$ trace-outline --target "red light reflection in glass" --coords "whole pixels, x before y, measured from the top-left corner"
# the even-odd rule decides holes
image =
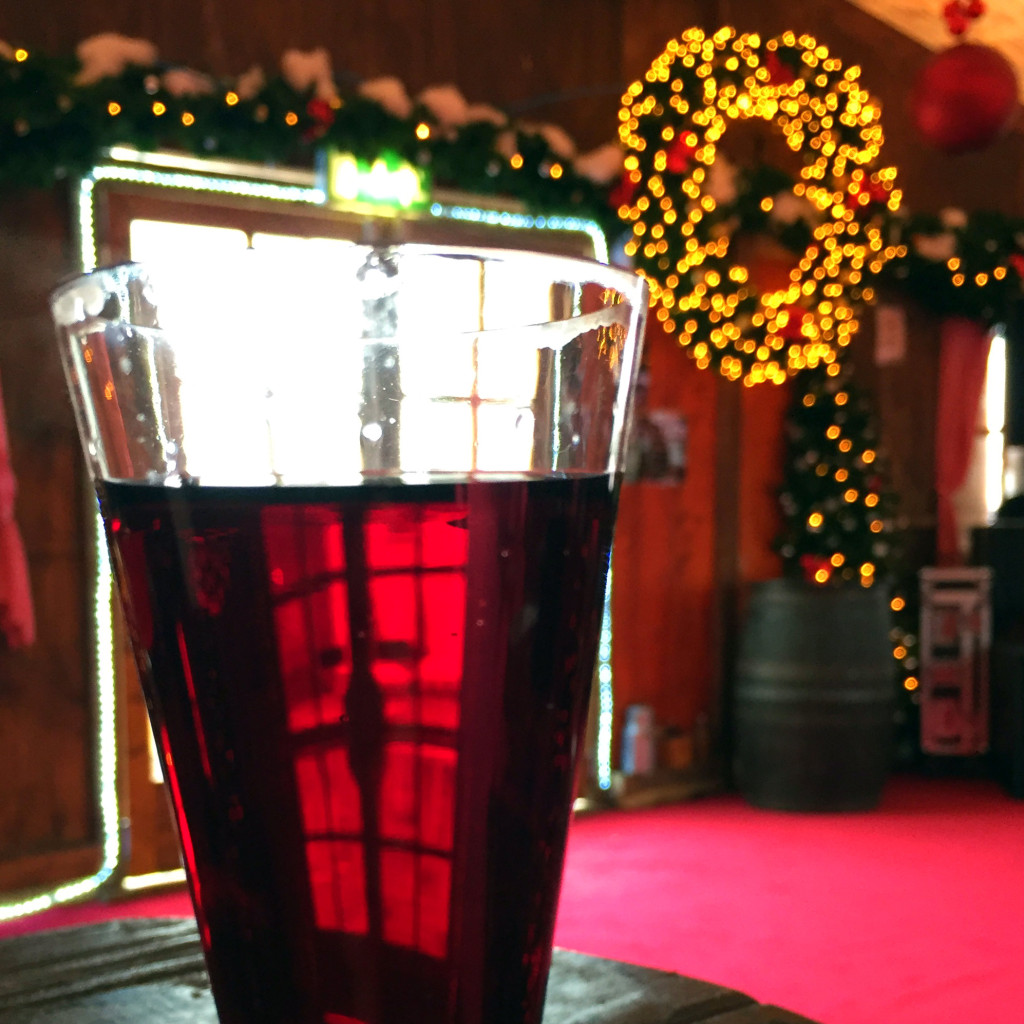
[[[163,767],[178,825],[182,849],[193,891],[197,919],[204,947],[209,948],[210,940],[210,929],[202,910],[201,885],[192,838],[183,809],[180,787],[172,753],[170,749],[166,727],[160,726],[159,739],[163,757]]]
[[[289,727],[295,742],[295,782],[305,836],[309,887],[318,929],[370,937],[375,930],[387,945],[415,949],[434,958],[447,956],[453,835],[468,538],[463,505],[441,504],[410,508],[395,504],[358,509],[359,533],[343,520],[346,511],[294,506],[271,508],[264,513],[264,539],[274,596],[274,615]],[[354,773],[350,759],[356,719],[350,723],[346,708],[356,655],[370,659],[359,675],[378,693],[382,715],[376,735],[358,732],[360,758],[372,751],[378,769]],[[353,653],[350,615],[353,598],[368,613],[372,636]],[[345,551],[346,536],[362,550]],[[352,1018],[335,1015],[324,1019],[348,1023]]]

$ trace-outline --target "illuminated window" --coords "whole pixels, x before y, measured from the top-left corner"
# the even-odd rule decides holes
[[[1002,333],[997,333],[992,337],[983,402],[984,417],[983,436],[984,484],[985,506],[989,515],[994,515],[1006,496],[1004,492],[1004,440],[1006,389],[1006,339]]]
[[[962,551],[969,550],[971,529],[990,523],[1006,497],[1018,492],[1020,481],[1014,481],[1004,437],[1006,393],[1006,338],[998,329],[992,336],[987,366],[985,387],[979,407],[974,448],[964,484],[953,496],[959,530],[959,543]]]
[[[430,309],[430,326],[394,353],[403,396],[400,422],[361,424],[357,418],[364,359],[358,346],[336,344],[319,301],[304,302],[300,294],[289,311],[287,335],[256,307],[231,310],[212,292],[196,290],[193,278],[199,253],[204,267],[218,257],[238,257],[251,250],[253,272],[267,291],[296,279],[295,267],[303,267],[301,286],[337,295],[337,323],[363,316],[354,293],[336,288],[337,275],[351,271],[343,257],[351,241],[260,233],[248,237],[238,229],[135,219],[130,224],[131,257],[153,265],[159,276],[163,326],[174,335],[183,421],[190,426],[187,455],[190,472],[220,483],[321,482],[325,477],[340,482],[357,478],[362,467],[359,431],[393,432],[399,439],[399,464],[420,471],[500,470],[528,464],[534,438],[532,402],[537,386],[538,363],[517,358],[514,336],[478,334],[484,324],[491,330],[549,320],[551,306],[530,288],[482,287],[480,264],[471,261],[420,274],[399,293],[397,313],[402,323],[416,322],[416,310]],[[237,430],[240,436],[253,429],[270,433],[269,449],[253,451],[251,445],[224,446],[225,431]],[[486,269],[491,281],[521,272],[511,265],[493,264]],[[234,380],[230,411],[224,381]],[[273,390],[263,383],[273,377]]]

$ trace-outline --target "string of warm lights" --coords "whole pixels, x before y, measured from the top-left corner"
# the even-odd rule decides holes
[[[612,762],[611,755],[614,706],[612,662],[612,644],[613,640],[612,619],[612,568],[609,559],[609,564],[599,641],[596,678],[598,708],[596,746],[596,779],[599,790],[607,792],[612,787]]]
[[[889,636],[893,646],[893,655],[901,668],[901,684],[906,694],[913,694],[918,690],[920,683],[917,673],[919,664],[917,626],[919,619],[919,611],[902,591],[894,594],[890,600],[890,608],[893,618],[893,626]]]
[[[716,365],[735,377],[765,349],[778,365],[753,371],[780,377],[788,350],[807,327],[840,334],[836,309],[821,311],[825,287],[847,289],[847,305],[870,298],[881,282],[892,295],[919,299],[935,312],[997,323],[1020,297],[1024,269],[1024,218],[992,212],[905,213],[889,169],[874,170],[869,155],[882,144],[877,105],[860,89],[858,68],[845,68],[807,36],[769,40],[724,29],[707,38],[693,30],[674,43],[625,94],[621,125],[624,142],[642,139],[645,148],[626,151],[631,164],[623,184],[608,184],[622,169],[622,156],[608,145],[601,160],[583,172],[587,157],[570,156],[539,131],[502,115],[455,124],[405,96],[408,110],[350,88],[323,98],[280,77],[263,80],[248,73],[228,82],[132,52],[132,62],[85,82],[77,59],[0,43],[0,188],[44,186],[88,172],[111,147],[124,144],[141,151],[172,150],[205,158],[247,160],[282,167],[309,167],[326,147],[371,165],[391,154],[419,172],[429,171],[435,186],[482,195],[511,197],[538,218],[553,213],[599,224],[602,234],[615,238],[624,220],[635,261],[663,293],[657,312],[704,365]],[[753,280],[735,281],[727,276],[737,253],[722,272],[731,237],[768,232],[801,259],[815,245],[819,265],[804,265],[802,283],[819,282],[822,294],[798,295],[797,310],[758,303]],[[721,134],[730,121],[759,116],[780,126],[792,151],[808,162],[799,178],[766,166],[739,173],[722,188]],[[808,195],[825,205],[831,185],[853,217],[838,234],[834,202],[824,213]],[[722,317],[710,303],[729,288],[738,298],[731,317]],[[837,276],[816,282],[814,272],[840,247]],[[834,163],[844,143],[869,162],[846,161],[847,176]],[[882,217],[884,247],[872,249],[867,236]],[[672,296],[696,298],[696,306],[681,317]],[[643,184],[657,173],[665,193],[659,199]],[[698,276],[714,268],[722,280],[714,287]],[[140,42],[111,38],[104,61],[121,45]],[[845,339],[856,329],[856,318],[843,319]],[[785,339],[781,349],[762,344],[771,335]],[[664,154],[664,171],[651,168],[659,152]],[[678,192],[686,178],[697,198]],[[837,146],[830,165],[826,149]]]
[[[1024,277],[1024,218],[988,211],[970,211],[949,207],[936,214],[893,215],[885,227],[889,242],[902,245],[904,258],[891,262],[884,267],[880,280],[891,292],[912,298],[939,316],[963,316],[993,326],[1004,321],[1021,296]]]
[[[513,197],[535,215],[561,214],[599,223],[606,234],[619,223],[608,203],[609,180],[617,175],[622,159],[615,153],[577,154],[572,140],[557,127],[520,122],[489,106],[470,106],[451,85],[423,91],[431,96],[410,98],[396,79],[381,80],[386,89],[379,94],[356,87],[340,91],[322,50],[307,54],[289,51],[282,58],[282,74],[264,78],[260,72],[225,79],[160,62],[151,44],[108,34],[85,42],[102,44],[104,52],[95,72],[74,57],[9,46],[0,39],[0,187],[43,187],[87,173],[111,147],[125,145],[146,152],[171,150],[205,158],[242,160],[289,167],[311,167],[323,151],[332,149],[357,161],[395,160],[430,175],[435,186],[477,195]],[[306,77],[285,73],[287,56],[310,66]]]
[[[891,619],[890,640],[898,681],[909,700],[917,689],[917,610],[908,594],[913,595],[914,578],[906,579],[896,494],[890,489],[885,456],[881,448],[874,414],[866,395],[857,388],[848,370],[835,363],[801,374],[785,423],[786,451],[783,482],[778,495],[784,524],[776,545],[788,574],[820,587],[847,585],[888,588]]]
[[[854,305],[874,298],[866,277],[880,272],[885,261],[904,255],[903,247],[886,245],[882,229],[884,213],[898,210],[901,194],[894,186],[896,169],[876,167],[883,141],[880,107],[860,85],[857,66],[846,68],[812,37],[789,32],[768,41],[727,27],[709,35],[694,27],[671,41],[640,81],[633,82],[622,97],[619,136],[629,151],[625,163],[629,189],[617,211],[633,231],[625,250],[650,282],[656,318],[687,347],[701,368],[715,365],[724,376],[748,384],[783,381],[788,374],[834,360],[858,327]],[[785,287],[759,291],[751,273],[730,254],[735,211],[717,199],[711,186],[720,143],[730,123],[753,117],[778,125],[790,149],[804,160],[791,194],[810,204],[819,220]],[[775,200],[766,194],[761,208],[769,212]]]
[[[917,581],[913,579],[895,587],[890,597],[890,627],[889,638],[895,662],[897,687],[894,715],[896,756],[902,760],[912,759],[919,748],[920,726],[919,630],[920,626],[920,596]]]
[[[821,585],[853,582],[869,588],[880,578],[890,578],[889,564],[894,554],[896,497],[887,487],[879,456],[877,430],[870,409],[849,378],[835,363],[803,376],[803,383],[785,423],[788,450],[783,484],[779,497],[785,527],[778,544],[779,555],[808,581]]]

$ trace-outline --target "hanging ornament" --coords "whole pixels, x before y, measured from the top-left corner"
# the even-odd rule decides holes
[[[780,59],[776,51],[771,51],[765,61],[765,67],[768,73],[768,79],[771,84],[778,86],[790,85],[796,80],[796,76],[791,66]]]
[[[956,154],[984,149],[1006,132],[1016,111],[1018,96],[1016,75],[1009,61],[995,49],[981,44],[960,41],[949,49],[930,58],[918,76],[910,98],[912,118],[920,134],[928,144],[945,153]],[[984,4],[977,0],[967,3],[962,0],[951,0],[942,11],[951,35],[959,39],[964,36],[971,23],[984,13]]]

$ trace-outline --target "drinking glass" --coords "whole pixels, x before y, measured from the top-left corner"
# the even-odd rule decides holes
[[[195,254],[187,266],[126,264],[84,275],[54,291],[51,304],[72,399],[170,799],[218,1013],[223,1024],[533,1024],[541,1019],[577,762],[581,751],[646,301],[645,284],[635,275],[588,261],[526,253],[351,245],[285,266],[246,252],[233,262]]]

